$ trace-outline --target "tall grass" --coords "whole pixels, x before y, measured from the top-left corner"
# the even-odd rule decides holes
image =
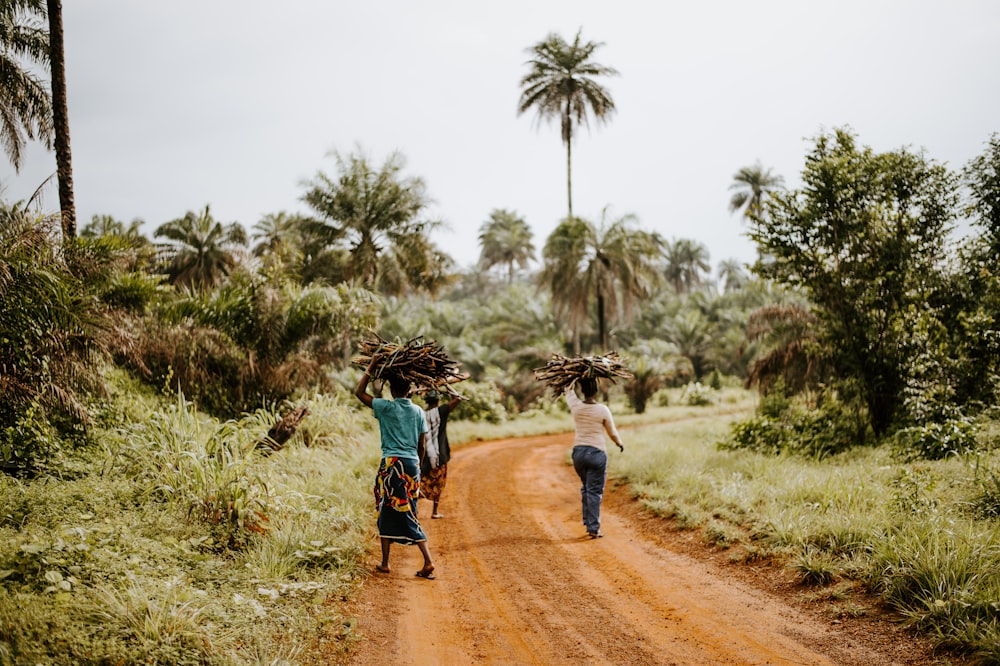
[[[264,457],[253,445],[278,418],[277,409],[264,409],[235,421],[221,422],[199,413],[180,397],[164,402],[152,394],[119,392],[129,403],[107,408],[127,421],[98,434],[104,450],[93,452],[88,462],[91,473],[67,480],[43,479],[21,481],[0,475],[0,664],[168,663],[173,664],[289,664],[317,661],[321,637],[328,651],[355,641],[350,620],[342,616],[338,606],[363,577],[362,561],[373,534],[371,479],[378,455],[377,436],[371,431],[371,420],[338,395],[303,396],[311,414],[283,450]]]
[[[912,626],[935,637],[943,646],[954,647],[996,664],[1000,653],[1000,527],[992,514],[1000,455],[992,453],[928,462],[901,462],[887,447],[854,450],[819,461],[794,456],[774,457],[746,451],[723,451],[716,447],[737,416],[705,415],[701,417],[637,429],[628,434],[625,455],[611,457],[612,474],[630,483],[642,502],[657,514],[675,519],[679,527],[700,530],[705,541],[726,548],[741,546],[745,555],[782,560],[803,584],[815,586],[837,585],[850,580],[879,595]]]
[[[250,415],[239,421],[218,422],[198,412],[180,395],[175,402],[161,411],[153,412],[146,421],[132,424],[123,438],[118,454],[129,461],[130,472],[147,483],[149,495],[180,506],[189,517],[200,519],[219,528],[219,534],[232,545],[244,541],[248,533],[264,533],[268,528],[268,488],[256,461],[254,443],[266,429],[261,413]]]

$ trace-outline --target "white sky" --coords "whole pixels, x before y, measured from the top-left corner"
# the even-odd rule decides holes
[[[596,221],[606,205],[615,216],[634,212],[643,228],[707,245],[713,266],[730,257],[750,261],[755,254],[739,219],[727,211],[733,172],[758,160],[796,186],[812,136],[848,124],[864,144],[880,151],[909,146],[957,169],[983,150],[990,134],[1000,130],[1000,5],[996,0],[796,0],[608,1],[566,0],[447,1],[237,0],[75,0],[63,3],[73,164],[80,227],[95,214],[110,214],[126,223],[140,217],[149,236],[158,225],[210,204],[216,220],[241,223],[249,230],[265,213],[307,211],[300,198],[316,172],[337,173],[329,152],[361,149],[379,165],[393,149],[407,157],[406,174],[422,177],[435,204],[429,213],[450,226],[434,239],[464,267],[478,258],[477,232],[493,208],[515,209],[534,228],[536,248],[566,213],[565,154],[557,124],[536,126],[535,115],[516,116],[527,48],[554,30],[570,40],[582,26],[584,39],[605,42],[594,58],[622,74],[606,81],[619,109],[609,124],[581,131],[574,144],[574,213]],[[0,160],[3,199],[25,200],[55,168],[54,156],[34,146],[20,175]],[[42,201],[47,210],[58,209],[54,185]]]

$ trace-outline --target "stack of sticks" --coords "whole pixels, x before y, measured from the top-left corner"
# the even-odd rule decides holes
[[[616,352],[610,351],[603,355],[568,358],[557,353],[553,354],[553,358],[544,367],[535,369],[534,374],[536,379],[545,383],[552,389],[555,396],[559,396],[576,381],[583,378],[606,379],[614,383],[617,378],[628,379],[633,377]]]
[[[353,365],[367,368],[373,357],[377,359],[372,371],[372,379],[382,379],[392,373],[409,381],[417,393],[432,389],[441,390],[452,395],[459,395],[451,388],[452,384],[468,379],[468,374],[461,372],[457,363],[448,357],[443,347],[432,341],[422,343],[423,337],[419,336],[405,341],[390,342],[372,332],[373,339],[364,340],[359,343],[359,353],[352,360]]]

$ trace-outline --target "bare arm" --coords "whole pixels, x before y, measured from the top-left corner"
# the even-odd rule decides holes
[[[418,441],[418,460],[422,461],[425,455],[426,451],[426,433],[420,433]]]
[[[613,419],[610,417],[603,421],[605,430],[608,435],[615,443],[621,451],[624,451],[624,447],[620,436],[614,423]]]
[[[355,390],[355,396],[364,404],[369,408],[373,408],[373,397],[367,392],[367,388],[370,378],[370,374],[376,362],[376,356],[373,354],[371,361],[359,380]]]

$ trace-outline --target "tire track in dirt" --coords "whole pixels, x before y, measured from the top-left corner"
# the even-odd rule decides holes
[[[838,641],[829,628],[763,592],[713,573],[708,565],[669,550],[644,537],[627,516],[605,508],[602,518],[603,539],[586,539],[580,517],[579,482],[567,460],[572,434],[488,442],[455,451],[441,508],[444,520],[428,520],[430,504],[420,503],[438,578],[431,582],[413,577],[421,562],[416,549],[393,546],[390,575],[373,575],[365,584],[355,608],[359,631],[366,637],[348,662],[354,664],[384,664],[402,660],[417,664],[747,664],[882,664],[886,660],[853,644],[849,650],[836,648]]]

